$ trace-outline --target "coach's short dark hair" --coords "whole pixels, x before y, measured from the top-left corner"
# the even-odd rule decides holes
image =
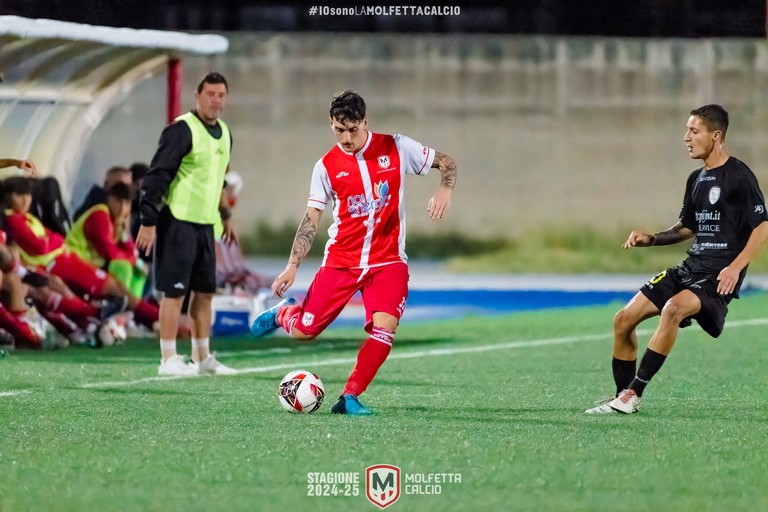
[[[223,83],[228,93],[228,85],[226,80],[224,76],[219,73],[215,72],[209,72],[204,76],[196,88],[198,93],[202,92],[205,83],[216,84]]]
[[[121,201],[131,201],[132,199],[131,189],[130,186],[123,182],[119,182],[112,185],[106,192],[107,197],[112,197]]]
[[[721,105],[715,104],[707,104],[691,111],[689,115],[700,117],[710,132],[721,131],[723,140],[724,139],[729,125],[729,114]]]
[[[356,92],[349,89],[335,95],[332,99],[330,105],[330,117],[341,123],[349,122],[354,123],[358,123],[365,119],[366,115],[366,105],[364,99]]]

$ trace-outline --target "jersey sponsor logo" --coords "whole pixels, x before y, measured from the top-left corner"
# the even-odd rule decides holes
[[[302,317],[301,321],[303,326],[308,327],[312,325],[314,321],[315,317],[315,315],[311,313],[307,312],[305,312]]]
[[[700,176],[698,180],[699,182],[710,181],[715,181],[717,178],[714,176]]]
[[[709,202],[714,205],[714,204],[719,200],[721,191],[720,187],[716,186],[715,186],[710,189],[709,194]]]
[[[706,250],[727,250],[729,246],[727,242],[726,243],[706,242],[692,244],[691,251],[695,253]]]
[[[389,190],[389,186],[388,181],[382,181],[374,183],[373,192],[376,197],[372,200],[368,200],[365,194],[359,194],[347,197],[347,209],[351,217],[355,218],[359,217],[366,216],[372,211],[378,213],[391,202],[391,197]]]
[[[708,210],[704,210],[700,212],[695,212],[695,217],[697,222],[716,221],[721,221],[721,213],[717,210],[710,212]]]
[[[342,178],[350,175],[349,174],[347,171],[340,171],[336,176],[337,179]]]
[[[374,184],[374,192],[378,198],[389,198],[389,186],[388,181],[381,181]]]

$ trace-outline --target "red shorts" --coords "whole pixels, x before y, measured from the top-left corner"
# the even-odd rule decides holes
[[[108,273],[83,260],[73,252],[64,252],[57,256],[47,267],[48,272],[62,279],[70,288],[79,293],[86,293],[92,297],[96,298],[101,296],[108,278]]]
[[[399,320],[404,312],[408,293],[408,283],[409,277],[407,264],[400,262],[368,269],[341,269],[321,267],[312,282],[302,305],[300,317],[294,328],[308,335],[317,336],[335,320],[355,293],[361,290],[366,313],[365,331],[371,332],[373,321],[372,317],[375,312],[383,312],[394,316]]]

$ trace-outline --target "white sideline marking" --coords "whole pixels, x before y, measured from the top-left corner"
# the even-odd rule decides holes
[[[539,346],[554,345],[609,338],[613,333],[604,333],[606,334],[573,336],[524,341],[519,341],[486,345],[455,348],[436,349],[420,351],[397,353],[391,354],[387,359],[407,359],[440,356],[467,353],[474,353]],[[267,366],[238,369],[238,374],[263,373],[272,371],[289,369],[301,367],[320,367],[355,363],[358,358],[354,357],[313,361],[285,363]],[[178,377],[173,376],[165,377],[158,376],[126,381],[117,381],[94,383],[86,383],[80,387],[87,388],[114,387],[122,387],[131,385],[161,381],[195,378],[198,376]]]
[[[246,356],[270,354],[285,354],[293,352],[296,349],[287,347],[275,347],[275,348],[256,350],[228,351],[214,351],[218,359],[238,356]],[[125,356],[103,357],[98,359],[98,362],[104,363],[146,362],[144,363],[155,364],[158,359],[156,355],[146,356]]]
[[[30,393],[33,391],[31,390],[17,390],[15,391],[6,391],[0,392],[0,398],[5,397],[11,397]]]
[[[608,332],[601,334],[585,335],[512,342],[475,346],[426,350],[409,352],[400,352],[391,354],[388,359],[407,359],[473,353],[541,346],[557,345],[611,338],[614,333]],[[358,358],[354,357],[312,361],[286,363],[266,366],[238,369],[238,374],[263,373],[280,370],[293,369],[303,367],[320,367],[355,363]],[[164,377],[156,376],[139,379],[124,381],[112,381],[82,384],[81,388],[123,387],[139,384],[182,379],[198,378],[197,376],[181,377]],[[762,325],[768,324],[768,317],[729,322],[727,328]],[[649,335],[655,330],[651,329],[642,329],[637,331],[637,335],[644,336]]]

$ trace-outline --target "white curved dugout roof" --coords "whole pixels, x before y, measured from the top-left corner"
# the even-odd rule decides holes
[[[0,158],[30,158],[34,160],[41,175],[56,175],[65,191],[69,191],[91,135],[111,108],[141,82],[164,71],[171,59],[179,58],[183,53],[211,54],[222,53],[228,49],[228,40],[222,36],[95,26],[42,19],[30,19],[13,16],[0,16],[0,74],[3,78],[0,88]]]

